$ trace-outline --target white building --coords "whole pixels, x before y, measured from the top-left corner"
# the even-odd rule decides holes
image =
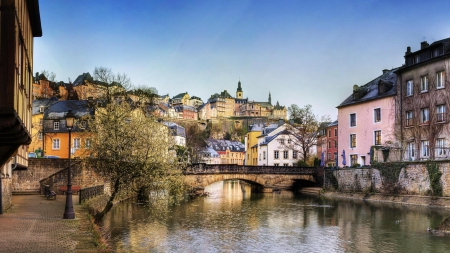
[[[300,158],[301,151],[300,146],[294,144],[294,142],[292,139],[294,135],[287,128],[288,124],[284,124],[280,126],[275,128],[272,126],[264,128],[261,135],[257,137],[258,139],[258,165],[263,166],[265,165],[270,166],[293,166],[297,163]]]

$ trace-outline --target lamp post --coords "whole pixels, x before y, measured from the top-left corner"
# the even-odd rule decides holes
[[[66,121],[66,126],[68,130],[69,134],[69,152],[68,169],[68,179],[66,196],[65,211],[63,217],[63,219],[75,219],[75,215],[73,207],[71,183],[71,131],[73,127],[74,123],[75,115],[71,112],[73,111],[69,110],[65,117]]]

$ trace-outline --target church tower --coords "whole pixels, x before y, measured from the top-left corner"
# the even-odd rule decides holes
[[[268,103],[271,104],[271,93],[269,91],[269,94]]]
[[[236,93],[236,98],[242,99],[243,97],[243,92],[241,87],[241,83],[239,79],[238,86]]]

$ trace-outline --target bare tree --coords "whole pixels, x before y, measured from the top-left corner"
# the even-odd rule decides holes
[[[330,122],[331,120],[329,116],[324,116],[320,117],[313,113],[311,105],[306,105],[302,108],[294,104],[292,104],[288,109],[290,115],[290,119],[294,122],[289,128],[288,126],[289,138],[288,144],[284,144],[291,149],[299,148],[301,153],[302,159],[305,163],[309,159],[311,151],[310,149],[317,144],[318,140],[318,133],[319,127],[322,122]]]

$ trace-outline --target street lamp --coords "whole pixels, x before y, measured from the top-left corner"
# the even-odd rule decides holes
[[[70,109],[66,115],[65,120],[66,118],[66,126],[69,133],[69,150],[68,171],[68,179],[66,197],[65,210],[64,214],[63,219],[75,219],[75,215],[73,207],[71,183],[71,131],[73,127],[75,118],[75,116]]]

